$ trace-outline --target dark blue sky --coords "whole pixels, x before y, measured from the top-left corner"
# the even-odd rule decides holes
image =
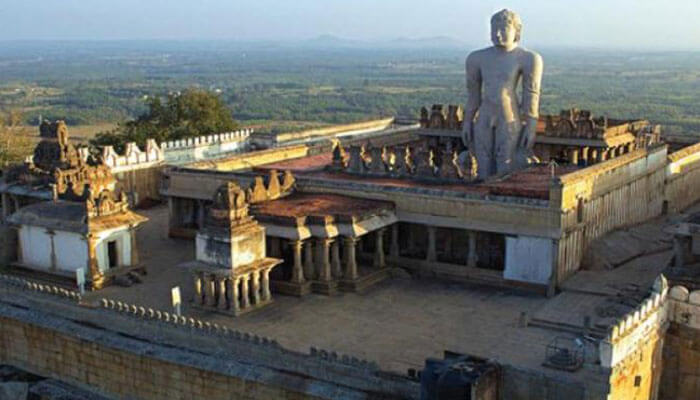
[[[498,1],[450,0],[197,0],[0,0],[0,40],[33,39],[58,40],[157,39],[299,40],[326,34],[361,40],[381,40],[402,37],[417,38],[439,36],[449,36],[471,44],[488,44],[488,19],[494,11],[507,7],[521,14],[525,24],[523,43],[532,46],[582,46],[586,47],[700,49],[700,0],[565,0],[561,1],[527,0]]]

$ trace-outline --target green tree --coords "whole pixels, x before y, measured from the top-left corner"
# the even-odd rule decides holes
[[[26,126],[21,125],[23,118],[21,113],[12,110],[7,112],[0,112],[0,168],[4,168],[11,164],[19,163],[28,155],[32,155],[32,141],[30,137],[30,133]]]
[[[236,129],[237,125],[233,119],[231,112],[217,95],[207,91],[198,89],[188,89],[180,93],[172,93],[167,96],[164,105],[161,97],[151,97],[146,100],[148,111],[134,120],[121,124],[113,131],[100,133],[90,142],[96,146],[112,145],[118,150],[122,150],[125,143],[136,142],[139,146],[143,146],[147,139],[154,139],[159,142],[182,139],[231,131]]]

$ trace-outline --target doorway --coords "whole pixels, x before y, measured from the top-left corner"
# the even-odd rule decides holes
[[[107,243],[108,261],[108,266],[109,268],[113,268],[118,266],[118,257],[117,246],[117,242],[116,240],[114,241],[108,241]]]

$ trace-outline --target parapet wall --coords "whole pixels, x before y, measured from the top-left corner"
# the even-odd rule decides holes
[[[349,356],[314,348],[308,354],[287,350],[274,340],[233,330],[226,327],[162,311],[105,299],[85,307],[77,308],[74,301],[81,299],[67,291],[14,278],[0,278],[0,351],[0,364],[13,365],[38,375],[54,378],[115,398],[147,398],[151,399],[196,398],[222,399],[227,398],[327,398],[359,399],[372,397],[418,399],[419,383],[402,376],[381,371],[375,363]],[[31,296],[24,295],[27,290],[34,292]]]
[[[147,139],[145,151],[143,151],[133,142],[127,143],[124,154],[118,154],[112,146],[105,146],[102,152],[102,156],[104,164],[109,167],[112,173],[116,173],[138,169],[149,168],[162,164],[165,160],[164,153],[158,145],[153,139]]]
[[[661,381],[662,359],[664,340],[669,324],[669,316],[668,287],[664,277],[660,276],[655,283],[651,294],[638,305],[635,309],[624,316],[610,328],[607,338],[599,342],[599,356],[600,364],[603,368],[610,369],[610,393],[607,398],[611,400],[642,399],[648,399],[655,398]]]
[[[246,149],[247,140],[253,131],[251,128],[237,131],[165,142],[159,145],[152,139],[147,140],[145,150],[141,150],[134,142],[127,143],[123,154],[117,153],[112,146],[105,146],[102,153],[104,163],[111,169],[112,173],[117,173],[148,168],[165,164],[179,164],[219,158]]]
[[[646,148],[641,148],[616,158],[562,176],[552,184],[550,191],[550,207],[559,208],[561,215],[561,226],[563,234],[559,242],[557,281],[560,283],[578,270],[586,247],[593,240],[615,229],[639,223],[660,215],[663,210],[664,184],[667,154],[667,148],[664,144]]]
[[[237,131],[180,140],[165,142],[160,145],[164,155],[166,164],[176,165],[211,159],[221,158],[233,153],[245,150],[247,146],[248,139],[253,132],[253,129],[243,129]]]
[[[700,200],[700,158],[700,143],[696,143],[671,154],[668,157],[668,164],[666,170],[665,197],[668,212],[675,213],[679,212],[691,205]]]

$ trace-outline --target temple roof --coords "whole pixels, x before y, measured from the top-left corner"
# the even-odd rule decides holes
[[[7,218],[9,222],[16,225],[28,225],[42,227],[49,229],[85,234],[90,233],[95,233],[124,226],[139,225],[148,219],[130,211],[122,212],[107,216],[90,218],[88,223],[87,209],[84,203],[64,201],[59,200],[54,202],[50,201],[33,204],[22,208]]]
[[[295,193],[284,198],[263,203],[254,206],[254,213],[257,215],[263,215],[281,217],[307,217],[312,216],[359,217],[371,216],[383,211],[393,210],[394,206],[392,202],[365,199],[332,194],[300,193]]]

